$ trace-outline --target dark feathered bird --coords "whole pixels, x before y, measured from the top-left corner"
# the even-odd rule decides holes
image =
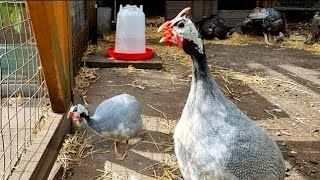
[[[240,33],[246,34],[263,35],[266,44],[271,45],[273,44],[273,41],[277,41],[282,39],[284,38],[284,34],[287,33],[287,21],[285,15],[277,11],[272,8],[262,8],[256,7],[258,8],[253,9],[248,15],[245,21],[238,27],[232,30],[231,33],[235,31],[242,32]],[[271,38],[274,37],[274,39]]]
[[[231,28],[226,25],[224,20],[214,15],[211,15],[211,16],[200,21],[196,23],[196,27],[197,26],[202,37],[204,39],[212,40],[213,39],[226,39],[227,37],[227,35]]]
[[[259,127],[247,116],[234,105],[222,92],[210,73],[206,58],[204,46],[194,25],[190,19],[185,16],[191,8],[186,8],[179,13],[176,18],[166,22],[159,27],[159,31],[164,31],[161,42],[177,43],[191,57],[193,64],[193,72],[190,92],[185,106],[180,119],[174,131],[174,142],[175,152],[180,170],[185,180],[233,180],[237,179],[268,180],[283,180],[285,175],[284,159],[279,148],[266,131]]]

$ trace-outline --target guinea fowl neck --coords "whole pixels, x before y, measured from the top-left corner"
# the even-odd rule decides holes
[[[191,56],[193,64],[193,81],[198,82],[198,81],[209,80],[211,79],[211,76],[209,72],[209,69],[206,58],[205,50],[199,51],[199,50],[195,44],[191,41],[185,40],[183,44],[183,48],[185,52]]]
[[[206,58],[205,51],[206,50],[200,51],[196,48],[195,49],[194,43],[191,42],[191,46],[190,43],[188,46],[186,43],[183,47],[184,51],[191,56],[193,62],[192,77],[192,81],[190,90],[186,106],[193,107],[200,106],[204,103],[209,101],[206,100],[211,99],[211,102],[214,101],[215,97],[221,95],[221,93],[218,86],[213,79],[209,71],[209,69]]]
[[[92,123],[90,122],[92,121],[90,116],[83,113],[79,115],[81,116],[80,117],[84,119],[84,121],[85,119],[88,124]]]

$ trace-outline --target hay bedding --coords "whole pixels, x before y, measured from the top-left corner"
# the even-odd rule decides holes
[[[239,46],[243,46],[251,44],[264,44],[264,40],[263,37],[257,36],[253,36],[240,34],[238,33],[234,33],[231,38],[229,38],[225,40],[204,40],[204,44],[219,44],[224,45]],[[306,38],[304,36],[300,35],[289,35],[291,36],[285,38],[284,41],[278,42],[278,43],[281,47],[298,49],[303,50],[305,50],[313,53],[318,54],[320,53],[320,44],[306,45],[304,42]]]
[[[92,83],[98,80],[99,78],[98,74],[96,72],[97,69],[94,68],[82,67],[81,68],[78,73],[78,74],[75,78],[75,89],[80,91],[85,92],[87,91],[91,84]]]
[[[263,39],[263,37],[258,36],[254,36],[246,35],[235,32],[236,33],[233,33],[231,37],[227,39],[223,40],[204,40],[204,44],[219,44],[224,45],[239,46],[239,45],[243,46],[248,45],[251,43],[258,43],[260,44],[264,42]]]
[[[58,161],[62,163],[63,170],[62,179],[68,179],[68,177],[72,175],[71,174],[70,170],[74,167],[83,165],[83,160],[88,156],[94,153],[92,144],[91,143],[91,137],[89,137],[85,131],[83,132],[77,131],[73,134],[67,134],[67,138],[66,138],[58,157]]]
[[[271,92],[275,92],[275,90],[277,94],[282,94],[283,96],[291,94],[294,95],[289,97],[296,97],[297,94],[306,95],[311,95],[310,93],[302,89],[301,85],[296,84],[293,82],[273,77],[263,75],[255,73],[254,74],[250,73],[243,72],[232,70],[234,69],[227,69],[222,67],[216,66],[213,67],[211,67],[211,71],[214,76],[220,76],[223,80],[225,83],[224,87],[220,87],[229,97],[234,98],[238,101],[241,102],[233,93],[233,91],[228,88],[228,84],[230,84],[236,81],[240,82],[244,84],[251,84],[259,86],[265,88]]]
[[[280,45],[283,47],[304,50],[317,54],[319,54],[320,52],[320,44],[318,44],[308,45],[304,44],[304,42],[306,38],[304,36],[298,35],[290,35],[290,37],[285,39]]]

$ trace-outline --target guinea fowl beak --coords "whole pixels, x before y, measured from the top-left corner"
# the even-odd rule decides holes
[[[164,31],[165,30],[169,30],[167,29],[172,28],[172,25],[171,21],[166,21],[165,23],[161,25],[158,29],[158,32]]]
[[[69,112],[67,115],[67,117],[68,119],[74,116],[74,113],[73,112]]]
[[[172,46],[174,44],[178,44],[178,46],[182,47],[182,40],[178,34],[177,34],[173,28],[171,21],[168,21],[159,27],[158,31],[164,31],[162,37],[159,42],[161,42],[159,43],[165,42],[170,46]]]
[[[170,46],[174,45],[172,44],[177,44],[181,49],[182,47],[183,40],[180,34],[175,31],[174,26],[176,19],[180,17],[186,16],[191,9],[192,8],[188,7],[184,9],[175,17],[175,18],[170,21],[167,21],[158,28],[158,32],[164,31],[163,32],[163,37],[159,40],[160,43],[165,42]]]
[[[67,115],[68,120],[69,119],[74,117],[75,118],[80,121],[82,120],[81,116],[76,113],[73,112],[69,112]]]

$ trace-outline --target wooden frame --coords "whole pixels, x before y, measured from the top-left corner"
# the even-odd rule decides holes
[[[64,113],[69,107],[71,101],[72,73],[72,69],[73,67],[71,63],[71,42],[70,38],[71,36],[69,2],[67,1],[39,1],[27,0],[27,4],[32,22],[40,57],[43,70],[52,106],[53,111],[57,113]]]

